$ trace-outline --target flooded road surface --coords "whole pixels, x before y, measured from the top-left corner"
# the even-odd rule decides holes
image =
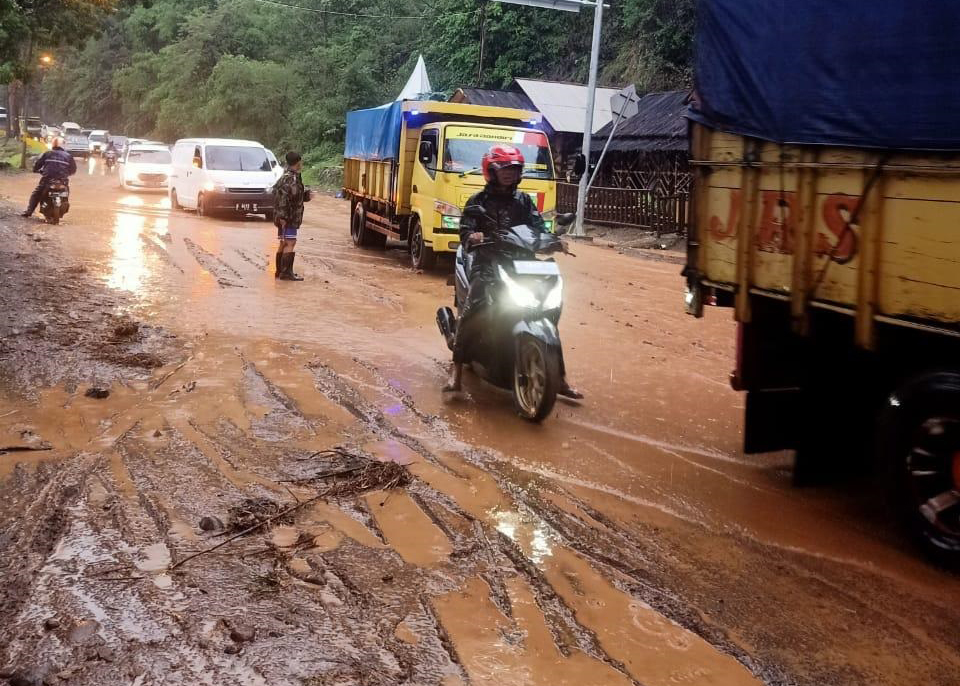
[[[171,208],[163,195],[125,193],[93,163],[73,183],[73,209],[59,228],[14,216],[34,178],[0,176],[0,360],[3,378],[0,413],[0,669],[21,684],[544,684],[717,684],[957,684],[960,671],[960,579],[920,560],[888,525],[865,480],[802,491],[791,488],[789,454],[744,457],[739,451],[742,398],[727,386],[734,332],[729,310],[712,310],[700,322],[683,314],[680,265],[584,245],[560,260],[567,287],[562,329],[570,378],[588,395],[583,405],[561,403],[541,426],[524,423],[513,414],[509,397],[467,374],[462,398],[440,394],[450,358],[434,324],[435,309],[452,300],[445,267],[424,275],[410,271],[399,245],[378,253],[350,245],[347,203],[321,196],[308,206],[297,254],[302,283],[277,282],[272,275],[275,230],[262,219],[199,218]]]

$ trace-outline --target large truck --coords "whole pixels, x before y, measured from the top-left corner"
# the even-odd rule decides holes
[[[954,564],[960,557],[960,113],[960,6],[950,0],[874,3],[865,22],[862,3],[850,1],[783,4],[756,0],[703,0],[699,3],[695,100],[691,110],[691,161],[695,176],[686,275],[688,311],[699,318],[707,305],[732,307],[738,327],[733,387],[746,393],[744,451],[796,450],[795,480],[810,481],[841,465],[869,471],[883,486],[897,516],[928,553]]]
[[[413,267],[425,270],[433,265],[438,253],[455,252],[459,245],[459,221],[466,200],[485,185],[480,167],[483,154],[495,143],[509,144],[521,149],[526,163],[520,189],[528,193],[551,225],[555,214],[556,190],[552,157],[547,135],[539,127],[542,117],[535,111],[447,102],[404,100],[377,108],[348,112],[344,161],[344,195],[351,200],[351,237],[357,246],[383,248],[388,238],[407,242]]]

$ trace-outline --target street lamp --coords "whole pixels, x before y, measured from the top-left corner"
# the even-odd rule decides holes
[[[29,77],[24,80],[22,111],[23,113],[21,119],[21,136],[22,140],[20,169],[26,169],[27,155],[27,130],[29,119],[29,95],[30,79]],[[52,56],[48,53],[44,53],[39,56],[38,66],[42,72],[53,64],[54,60]]]
[[[576,12],[585,6],[594,8],[594,18],[585,120],[582,148],[582,153],[586,163],[585,169],[579,180],[576,215],[576,220],[572,236],[581,237],[585,235],[583,224],[589,177],[589,164],[593,122],[600,43],[604,3],[600,0],[594,2],[590,0],[495,0],[499,2]]]

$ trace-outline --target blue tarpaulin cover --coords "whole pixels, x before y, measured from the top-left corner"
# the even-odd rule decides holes
[[[376,108],[352,111],[347,113],[346,124],[345,157],[372,160],[396,159],[399,153],[400,133],[402,122],[402,111],[403,101],[397,101]]]
[[[960,150],[960,0],[699,0],[696,48],[696,96],[690,117],[715,128],[783,143],[821,144],[904,149]]]

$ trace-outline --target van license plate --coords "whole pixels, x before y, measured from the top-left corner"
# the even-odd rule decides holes
[[[259,207],[257,203],[235,203],[235,210],[239,212],[251,212],[255,213],[259,211]]]

